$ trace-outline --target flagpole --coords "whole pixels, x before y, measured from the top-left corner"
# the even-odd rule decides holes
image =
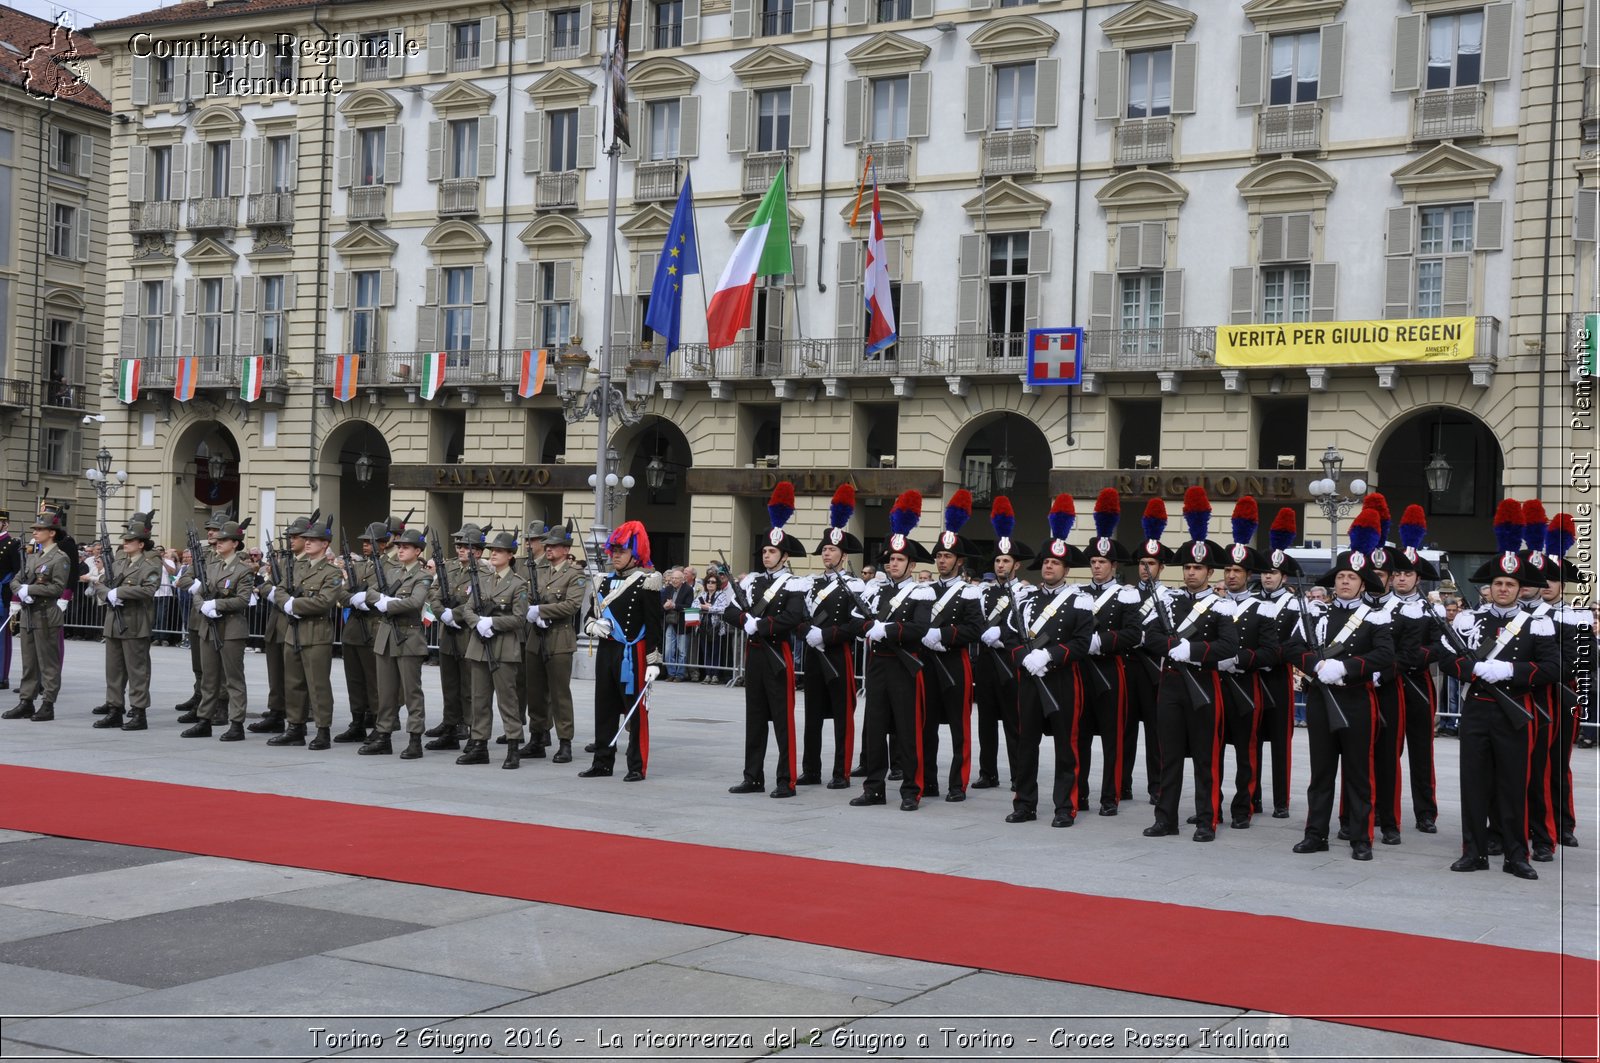
[[[603,291],[602,332],[598,363],[599,381],[596,409],[597,425],[594,518],[592,529],[593,542],[603,544],[609,533],[608,490],[607,485],[612,349],[614,274],[616,266],[616,228],[618,209],[619,150],[614,113],[616,101],[612,101],[611,137],[607,152],[609,157],[608,200]],[[617,41],[622,31],[616,24],[616,2],[612,0],[610,6],[614,40],[606,62],[606,79],[608,98],[614,93],[615,82],[610,66],[616,61]]]
[[[705,261],[699,238],[700,226],[696,204],[691,197],[690,206],[691,214],[693,218],[693,228],[696,246],[696,262],[701,264]],[[696,272],[700,277],[700,285],[702,293],[702,320],[708,319],[709,313],[709,302],[705,285],[705,270],[703,266]],[[714,367],[714,354],[707,346],[706,356]],[[681,319],[681,303],[680,305],[680,321]]]

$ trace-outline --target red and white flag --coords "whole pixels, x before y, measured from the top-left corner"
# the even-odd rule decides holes
[[[868,322],[866,353],[871,356],[898,341],[897,326],[888,267],[875,168],[870,233],[867,243],[863,290]]]

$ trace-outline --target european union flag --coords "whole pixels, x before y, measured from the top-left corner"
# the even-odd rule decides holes
[[[653,283],[645,324],[666,342],[662,361],[664,366],[679,344],[684,277],[699,273],[696,246],[690,177],[686,174],[662,251]]]

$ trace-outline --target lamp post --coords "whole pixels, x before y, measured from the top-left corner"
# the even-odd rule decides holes
[[[1344,459],[1335,445],[1330,445],[1322,456],[1321,463],[1325,477],[1312,482],[1309,486],[1313,499],[1330,522],[1330,535],[1329,552],[1331,561],[1336,561],[1338,550],[1337,529],[1339,520],[1359,505],[1368,488],[1367,483],[1358,477],[1349,483],[1351,494],[1347,496],[1338,493],[1340,475]]]
[[[596,489],[597,513],[603,512],[606,516],[608,525],[611,512],[622,504],[630,490],[636,485],[636,479],[630,475],[618,476],[615,471],[605,473],[602,479],[599,473],[591,474],[588,479],[591,487]],[[605,466],[614,469],[620,465],[620,458],[616,450],[608,447],[605,454]]]
[[[103,536],[107,534],[107,512],[109,499],[123,487],[128,479],[125,470],[111,471],[114,460],[112,453],[102,445],[97,453],[95,466],[86,470],[85,475],[95,490],[98,501],[98,514],[100,530]],[[103,559],[103,563],[110,564],[110,558]]]
[[[612,526],[612,510],[634,484],[632,476],[618,476],[614,470],[618,460],[616,451],[608,445],[612,417],[626,427],[642,419],[645,404],[654,391],[660,363],[645,351],[638,352],[628,363],[623,388],[619,389],[611,379],[611,346],[608,339],[601,347],[599,364],[594,369],[595,383],[590,386],[591,358],[577,343],[569,344],[556,361],[556,386],[568,424],[578,422],[593,414],[597,419],[596,471],[588,480],[596,490],[594,532],[597,541],[603,541]]]

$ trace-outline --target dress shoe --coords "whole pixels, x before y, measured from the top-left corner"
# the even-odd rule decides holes
[[[519,749],[520,755],[532,758],[543,759],[547,757],[544,744],[540,742],[536,736]]]
[[[1385,827],[1380,829],[1380,835],[1382,844],[1389,845],[1400,845],[1402,842],[1401,834],[1398,828]]]
[[[126,720],[121,727],[123,731],[142,731],[148,729],[146,714],[141,711],[133,710],[128,713]]]
[[[1454,872],[1470,872],[1482,870],[1487,870],[1489,866],[1487,857],[1464,855],[1450,865],[1450,870]]]
[[[1098,810],[1097,815],[1105,817],[1117,816],[1118,812],[1118,807],[1109,805],[1107,806],[1101,806]]]
[[[414,733],[409,736],[409,741],[406,748],[399,754],[399,758],[409,760],[422,758],[423,754],[422,737],[420,733]]]
[[[91,710],[92,715],[101,716],[107,715],[114,711],[115,707],[108,703],[102,703]]]
[[[800,775],[795,781],[796,786],[817,785],[821,785],[821,778],[819,773],[811,773],[807,772]]]
[[[996,788],[999,784],[997,776],[987,775],[980,774],[976,781],[970,784],[972,789],[983,789]]]
[[[589,743],[584,747],[584,751],[591,754],[597,752],[597,743]]]
[[[1279,819],[1285,819],[1289,818],[1290,814],[1289,810],[1286,808],[1275,808],[1272,813],[1272,818]]]
[[[1192,825],[1198,825],[1200,822],[1200,817],[1198,813],[1188,816],[1185,824]]]
[[[623,782],[633,782],[644,781],[646,775],[642,772],[636,771],[629,771],[623,778]]]
[[[453,722],[442,722],[428,729],[423,732],[425,737],[432,738],[451,737],[455,737],[456,724]],[[430,746],[425,748],[435,748]]]
[[[1372,848],[1370,843],[1362,841],[1354,841],[1351,847],[1351,859],[1359,861],[1371,861],[1373,858]]]
[[[389,755],[393,753],[391,734],[374,731],[365,741],[358,751],[358,755]]]
[[[191,738],[211,737],[212,731],[212,723],[208,720],[200,720],[180,733],[180,737]]]
[[[243,721],[232,721],[227,728],[219,737],[219,741],[228,742],[236,742],[245,740],[246,736]]]
[[[614,771],[610,768],[604,768],[597,766],[590,766],[592,767],[579,772],[578,776],[583,778],[606,777],[611,777]]]
[[[1119,797],[1119,801],[1131,801],[1133,798],[1133,794],[1130,788],[1122,792]]]
[[[1233,829],[1249,829],[1251,825],[1251,818],[1247,816],[1233,816],[1230,821],[1230,827]]]
[[[1192,836],[1192,840],[1196,842],[1210,842],[1215,840],[1216,835],[1214,830],[1198,825]]]
[[[923,797],[936,797],[940,796],[940,792],[939,788],[935,786],[925,787],[922,794]]]
[[[1149,837],[1176,836],[1179,832],[1175,826],[1168,826],[1158,823],[1156,823],[1142,831],[1143,836]]]
[[[1075,825],[1075,814],[1056,814],[1050,823],[1053,828],[1069,828]]]
[[[504,770],[514,770],[520,768],[521,751],[521,747],[515,743],[508,743],[505,757],[500,768]]]
[[[288,726],[283,732],[267,740],[267,746],[302,746],[306,745],[305,736],[306,732],[304,726]]]
[[[10,720],[31,718],[35,710],[31,701],[21,701],[14,707],[0,714],[0,719]]]
[[[448,734],[430,740],[424,743],[424,748],[431,751],[452,750],[457,750],[462,748],[460,741],[456,737],[452,726]]]
[[[835,776],[825,785],[827,789],[835,790],[848,788],[849,784],[848,780],[844,779],[843,777]]]
[[[174,706],[174,711],[181,714],[194,712],[198,708],[201,699],[198,692],[189,699]]]
[[[249,724],[246,728],[253,733],[283,733],[286,726],[286,720],[284,716],[269,712],[260,719]]]
[[[1347,827],[1342,823],[1337,832],[1337,840],[1344,841],[1351,841],[1351,836]]]
[[[1298,854],[1325,852],[1329,850],[1329,844],[1326,839],[1308,835],[1293,846],[1292,851]]]
[[[49,722],[54,720],[55,716],[53,703],[49,702],[44,702],[32,715],[29,719],[33,722]]]
[[[364,725],[352,719],[346,729],[333,737],[332,742],[341,744],[362,743],[367,742],[367,733]]]
[[[899,781],[903,779],[903,772],[899,768],[894,768],[888,772],[887,779],[895,781]]]
[[[1037,815],[1035,811],[1014,810],[1005,817],[1005,822],[1010,823],[1021,823],[1032,822],[1037,819]]]
[[[504,745],[508,744],[508,738],[503,732],[495,740],[495,744],[500,745]]]
[[[864,793],[848,801],[850,806],[860,807],[878,805],[886,805],[886,795],[879,793]]]
[[[1419,833],[1432,834],[1437,833],[1436,821],[1430,819],[1417,820],[1416,827]]]
[[[779,787],[770,792],[769,797],[776,799],[791,798],[796,796],[796,789],[791,787],[789,788]]]
[[[1574,832],[1570,831],[1562,831],[1559,838],[1560,845],[1568,847],[1578,847],[1579,844]]]
[[[1501,867],[1504,872],[1525,880],[1537,880],[1539,876],[1537,871],[1527,862],[1506,860]]]
[[[901,811],[917,811],[920,803],[918,799],[906,798],[901,801],[900,808]]]
[[[731,794],[747,794],[761,792],[765,789],[764,783],[752,781],[747,779],[729,788],[728,792]]]
[[[192,724],[200,721],[200,717],[197,710],[189,710],[184,712],[177,717],[177,723]]]
[[[571,743],[569,739],[561,739],[556,753],[552,755],[551,759],[553,763],[570,763],[572,759]]]
[[[124,721],[124,713],[120,708],[93,722],[92,726],[97,729],[109,729],[116,728],[120,729]]]
[[[1535,862],[1547,863],[1554,861],[1554,849],[1542,846],[1538,846],[1533,849],[1531,860]]]
[[[852,774],[858,776],[862,776],[866,773],[863,764],[858,761],[852,770]]]
[[[1490,856],[1503,854],[1503,845],[1498,835],[1490,834],[1487,844],[1487,851]]]
[[[314,736],[307,745],[308,750],[318,751],[325,750],[331,748],[330,728],[326,727],[318,727]]]
[[[953,789],[946,792],[943,799],[948,802],[963,802],[966,798],[965,790]]]

